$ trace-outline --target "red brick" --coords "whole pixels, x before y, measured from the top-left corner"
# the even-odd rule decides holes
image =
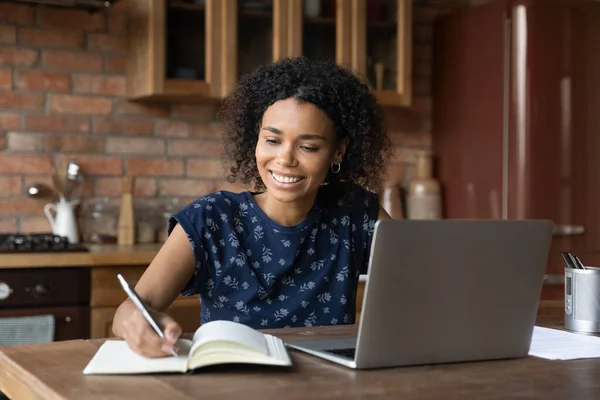
[[[0,69],[0,89],[11,89],[12,87],[12,70],[7,68],[2,68],[4,69]]]
[[[31,155],[9,154],[3,154],[0,158],[0,173],[9,174],[13,173],[30,174],[39,173],[37,174],[47,173],[50,171],[52,166],[50,157],[43,155]]]
[[[85,93],[105,95],[123,96],[125,93],[125,76],[112,76],[83,74],[75,74],[73,77],[74,93]]]
[[[16,113],[0,113],[0,130],[18,130],[20,127],[20,115]]]
[[[149,136],[153,135],[154,129],[154,124],[153,120],[146,119],[126,118],[121,118],[115,119],[107,117],[94,117],[94,133],[116,135],[122,135]]]
[[[216,115],[219,108],[218,104],[208,103],[206,104],[174,104],[172,107],[172,111],[171,116],[175,118],[184,119],[191,119],[199,121],[207,122],[212,121],[216,119]]]
[[[222,126],[220,122],[199,122],[201,123],[196,123],[192,125],[191,132],[191,137],[204,138],[221,138],[221,128]]]
[[[417,77],[413,79],[413,94],[416,96],[427,96],[431,95],[431,79],[429,78],[423,78]]]
[[[87,45],[89,50],[105,52],[114,52],[125,53],[127,50],[127,44],[124,35],[120,36],[114,36],[102,34],[88,34],[88,41]]]
[[[37,62],[38,58],[38,52],[32,49],[15,47],[11,46],[0,46],[0,65],[10,65],[27,66],[31,66]]]
[[[171,140],[168,144],[168,155],[185,156],[196,156],[219,157],[222,152],[222,143],[217,141],[197,140]]]
[[[22,189],[21,184],[21,176],[0,176],[0,196],[10,196],[19,195]]]
[[[46,233],[51,231],[50,224],[46,216],[29,216],[21,219],[21,227],[20,231],[24,233]]]
[[[393,129],[407,131],[418,131],[422,128],[424,121],[423,117],[418,113],[408,109],[392,108],[388,107],[384,109],[384,115],[385,123],[388,129]]]
[[[124,13],[120,13],[112,12],[108,17],[108,29],[109,33],[121,35],[125,35],[127,32],[126,21],[127,23],[126,14]]]
[[[34,184],[43,184],[48,186],[51,187],[53,186],[51,175],[50,176],[51,170],[47,171],[45,175],[25,175],[24,178],[24,187],[26,188]]]
[[[181,138],[190,136],[189,135],[190,128],[188,123],[181,121],[165,120],[161,120],[156,122],[156,131],[158,136],[169,137],[177,137]]]
[[[416,24],[413,29],[413,38],[414,42],[419,43],[432,43],[433,39],[433,24]]]
[[[215,190],[221,190],[239,193],[243,191],[249,190],[249,188],[245,186],[238,182],[230,183],[227,181],[220,181],[220,180],[215,182],[216,188],[215,186]]]
[[[40,139],[41,135],[37,134],[27,134],[19,132],[9,132],[6,136],[8,149],[12,151],[25,152],[38,152],[40,149]]]
[[[0,151],[5,150],[6,148],[6,134],[4,133],[0,133]]]
[[[56,50],[47,50],[43,52],[43,66],[49,69],[64,70],[76,72],[101,72],[102,68],[102,57],[99,55]]]
[[[395,185],[402,184],[404,181],[406,172],[405,170],[405,166],[401,164],[389,164],[386,168],[386,170],[383,175],[383,181],[387,184],[391,184]]]
[[[71,133],[85,133],[90,132],[90,124],[89,117],[73,116],[43,115],[25,115],[25,129],[29,131],[42,132]]]
[[[38,110],[43,108],[44,103],[44,99],[43,94],[26,93],[16,92],[5,92],[0,94],[0,109],[8,109],[31,110]]]
[[[431,7],[416,7],[413,13],[413,22],[424,23],[431,23],[444,13],[444,11],[440,9]]]
[[[15,44],[16,42],[17,35],[16,34],[16,27],[14,26],[0,25],[0,43]]]
[[[26,4],[28,5],[9,2],[0,2],[0,22],[16,24],[21,25],[29,25],[34,22],[35,12],[35,5]]]
[[[133,196],[145,196],[147,197],[152,196],[156,196],[157,191],[156,180],[152,178],[136,177],[134,181]]]
[[[41,148],[46,152],[55,152],[62,153],[69,152],[92,153],[99,153],[103,151],[103,140],[100,138],[65,135],[44,135],[41,139]]]
[[[0,219],[0,233],[14,233],[18,231],[17,226],[17,219],[16,217],[12,217],[10,218],[4,218]]]
[[[186,176],[191,177],[218,178],[222,179],[226,179],[227,173],[225,169],[220,160],[206,159],[188,159],[186,163]]]
[[[84,175],[123,175],[123,166],[122,159],[117,157],[103,156],[87,156],[76,159]],[[57,161],[64,165],[67,165],[68,161],[73,158],[72,155],[59,156]]]
[[[59,92],[66,92],[70,91],[70,75],[66,73],[52,72],[41,70],[37,70],[19,70],[16,86],[20,89]]]
[[[147,104],[130,102],[124,99],[120,101],[116,111],[117,114],[128,115],[144,115],[158,117],[168,117],[169,113],[169,108],[167,105],[159,104]]]
[[[112,111],[112,102],[110,99],[99,97],[73,96],[69,95],[52,95],[50,99],[50,104],[52,112],[67,114],[92,114],[101,115],[110,114]]]
[[[184,167],[183,160],[168,160],[170,159],[160,158],[129,158],[127,161],[127,170],[129,174],[134,175],[167,176],[176,176],[183,175]]]
[[[107,55],[104,60],[104,72],[118,74],[125,74],[126,70],[126,59],[124,56],[116,55]]]
[[[45,26],[59,28],[63,28],[79,30],[90,32],[91,31],[104,31],[106,28],[106,19],[104,13],[100,12],[94,13],[90,13],[85,10],[81,10],[58,8],[40,8],[39,19],[40,26]]]
[[[106,153],[137,154],[164,154],[164,140],[160,139],[132,138],[126,138],[108,137],[106,143]]]
[[[44,47],[50,47],[76,49],[83,49],[85,44],[85,38],[83,33],[69,30],[29,28],[21,28],[19,42],[22,45],[26,45]]]
[[[94,187],[96,196],[107,196],[116,197],[122,195],[122,178],[98,178],[95,182]],[[134,181],[133,196],[155,196],[157,191],[156,182],[154,178],[148,178],[136,177]]]
[[[432,138],[431,133],[426,131],[424,132],[407,132],[403,134],[403,139],[402,146],[409,148],[414,148],[423,149],[430,148],[432,144]]]
[[[414,65],[413,68],[414,76],[417,77],[421,77],[425,78],[427,77],[431,77],[432,73],[432,62],[427,60],[415,60],[413,61]]]
[[[425,96],[414,96],[412,102],[412,109],[422,114],[423,115],[430,115],[432,110],[432,101],[431,97]]]
[[[212,180],[189,179],[161,179],[159,182],[159,187],[160,195],[167,196],[183,196],[198,197],[203,196],[212,192],[215,190],[215,184]]]
[[[432,45],[428,44],[417,44],[413,46],[413,56],[414,60],[420,60],[431,61],[433,56],[433,50]]]
[[[415,164],[416,158],[417,150],[404,147],[394,147],[394,153],[392,157],[392,162],[394,163]]]

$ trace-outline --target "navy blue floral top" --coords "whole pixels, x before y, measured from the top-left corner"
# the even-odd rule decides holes
[[[273,221],[260,209],[250,192],[237,193],[221,191],[200,198],[176,213],[169,221],[169,234],[179,222],[189,239],[196,258],[195,274],[183,290],[183,295],[201,294],[201,324],[213,320],[233,320],[257,329],[308,326],[318,326],[354,323],[356,291],[359,275],[367,270],[374,225],[378,216],[378,196],[362,188],[352,204],[338,198],[345,184],[321,186],[314,206],[304,221],[294,226],[283,226]]]

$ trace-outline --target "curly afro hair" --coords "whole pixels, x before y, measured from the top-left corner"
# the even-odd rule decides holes
[[[368,86],[356,75],[349,70],[333,63],[313,60],[303,56],[285,59],[259,67],[253,72],[243,77],[232,94],[226,98],[219,113],[223,126],[225,157],[230,166],[229,183],[238,180],[246,186],[253,185],[259,191],[266,189],[258,172],[254,153],[262,117],[267,108],[279,100],[294,98],[300,103],[307,102],[314,104],[327,114],[333,122],[337,140],[349,139],[339,174],[329,173],[325,182],[335,183],[341,181],[352,182],[372,191],[378,191],[386,160],[390,155],[391,143],[384,126],[381,111]],[[345,195],[352,196],[352,192]]]

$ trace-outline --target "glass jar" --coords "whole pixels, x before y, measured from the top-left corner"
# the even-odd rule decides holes
[[[82,215],[82,235],[84,242],[98,244],[117,243],[117,237],[118,208],[112,204],[109,197],[105,196],[89,204],[86,210]]]

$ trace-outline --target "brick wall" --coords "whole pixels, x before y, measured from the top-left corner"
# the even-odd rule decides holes
[[[84,188],[85,204],[108,195],[116,205],[121,194],[121,176],[127,173],[136,177],[134,191],[137,202],[154,206],[168,199],[179,199],[182,204],[218,188],[230,188],[223,178],[219,163],[219,123],[215,118],[216,104],[180,105],[159,104],[147,106],[124,100],[125,84],[126,27],[122,3],[104,13],[89,14],[84,11],[27,5],[0,1],[0,232],[37,232],[51,230],[42,210],[47,200],[28,197],[25,189],[34,182],[49,183],[51,163],[66,163],[70,158],[79,161],[86,178]],[[388,180],[402,182],[414,159],[414,149],[430,148],[431,70],[432,21],[440,10],[420,7],[415,10],[414,41],[414,106],[410,109],[387,110],[388,126],[397,150],[396,159],[389,169]]]

